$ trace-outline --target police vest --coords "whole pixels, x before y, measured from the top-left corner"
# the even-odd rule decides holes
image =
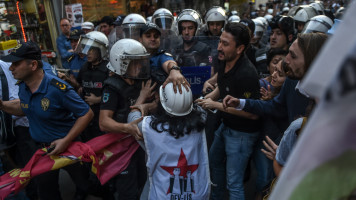
[[[93,69],[91,63],[85,63],[81,70],[81,71],[79,75],[81,76],[77,78],[81,81],[80,85],[81,84],[83,88],[83,94],[85,95],[89,95],[89,93],[93,93],[97,96],[101,96],[101,94],[104,83],[108,76],[108,68],[106,67],[107,63],[107,61],[102,61],[99,65],[94,68]]]
[[[113,119],[118,122],[122,123],[126,123],[127,122],[127,118],[130,111],[130,106],[134,105],[140,93],[140,89],[139,84],[129,85],[121,78],[117,76],[109,76],[104,82],[104,87],[107,86],[115,90],[116,93],[121,97],[119,102],[120,104],[117,111],[115,111]]]
[[[154,200],[158,199],[163,200],[179,199],[192,200],[202,200],[209,199],[210,187],[210,180],[207,149],[205,133],[204,131],[200,132],[194,131],[177,139],[176,139],[167,132],[157,133],[150,125],[152,118],[151,116],[143,118],[142,129],[148,159],[146,164],[148,172],[150,184],[149,185],[149,199]]]

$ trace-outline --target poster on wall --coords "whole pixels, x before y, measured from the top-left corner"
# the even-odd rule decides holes
[[[81,26],[81,25],[83,22],[83,15],[82,4],[78,3],[77,4],[73,4],[67,5],[65,6],[66,14],[66,15],[72,26],[73,27]]]

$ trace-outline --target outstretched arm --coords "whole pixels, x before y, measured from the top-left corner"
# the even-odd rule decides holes
[[[4,101],[0,100],[0,110],[1,110],[9,114],[19,116],[23,116],[25,115],[21,108],[20,104],[20,100],[18,99],[14,99],[16,100]]]

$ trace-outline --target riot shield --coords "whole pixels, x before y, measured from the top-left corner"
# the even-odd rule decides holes
[[[214,66],[216,62],[217,56],[217,45],[219,41],[219,37],[196,36],[194,39],[193,45],[187,50],[185,48],[184,42],[180,36],[178,36],[179,43],[174,44],[172,54],[174,59],[181,68],[182,73],[189,82],[194,96],[196,97],[201,95],[203,86],[205,81],[211,77],[212,73],[217,66]]]

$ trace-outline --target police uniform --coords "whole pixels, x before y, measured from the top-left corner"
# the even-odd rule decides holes
[[[29,128],[31,136],[37,143],[40,148],[58,139],[65,137],[73,126],[78,118],[85,115],[89,111],[89,107],[76,93],[73,88],[57,77],[44,73],[43,79],[39,87],[33,94],[24,82],[18,82],[20,103],[22,110],[26,115],[30,124],[30,128]],[[39,195],[41,199],[60,199],[60,194],[58,188],[58,180],[59,170],[50,171],[35,178],[36,181],[39,187]],[[65,168],[74,180],[77,186],[77,191],[86,192],[89,186],[87,181],[89,173],[81,167],[79,163],[65,167]]]
[[[165,52],[165,51],[162,50],[158,52],[150,58],[151,76],[151,77],[153,81],[158,83],[158,85],[161,85],[165,81],[168,76],[168,75],[164,70],[162,66],[166,61],[170,61],[170,60],[174,61],[174,60],[171,54]]]
[[[130,85],[125,82],[121,77],[115,74],[116,75],[111,76],[105,81],[100,108],[102,110],[110,110],[114,112],[113,119],[118,122],[123,123],[127,123],[128,114],[130,113],[130,106],[134,105],[136,101],[139,96],[141,88],[141,81],[137,81],[134,85]],[[116,181],[116,190],[119,194],[119,199],[137,199],[139,190],[144,184],[146,180],[147,173],[145,167],[145,155],[142,149],[140,147],[132,157],[129,165],[122,173],[115,177]]]
[[[178,65],[181,66],[198,66],[202,63],[205,63],[206,65],[210,65],[212,61],[210,47],[204,43],[199,41],[196,41],[192,47],[188,50],[184,50],[184,44],[181,45],[176,49],[175,54],[175,61],[176,59]]]
[[[102,96],[102,91],[104,82],[108,77],[109,72],[106,66],[109,61],[101,61],[98,65],[94,66],[90,63],[86,62],[80,70],[77,79],[78,83],[82,86],[83,90],[83,97],[92,93],[96,96]],[[86,142],[93,138],[103,134],[104,133],[100,131],[99,124],[100,103],[89,106],[94,113],[94,118],[88,126],[81,135],[81,138]]]
[[[67,60],[70,71],[74,76],[76,79],[80,70],[87,60],[87,57],[81,58],[78,54],[74,54],[69,58]]]

